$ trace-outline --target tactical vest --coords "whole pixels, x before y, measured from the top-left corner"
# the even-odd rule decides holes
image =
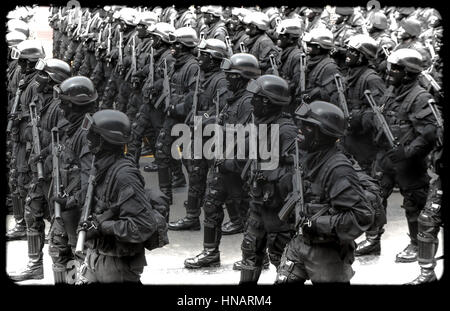
[[[316,87],[321,87],[326,85],[333,80],[334,80],[334,76],[326,77],[322,78],[323,73],[328,66],[338,67],[333,59],[329,57],[326,57],[316,65],[307,75],[306,82],[307,80],[306,93],[307,93]]]
[[[224,124],[237,124],[241,116],[238,115],[241,105],[246,102],[250,102],[250,101],[253,96],[253,94],[249,92],[245,91],[241,97],[239,99],[232,103],[226,106],[226,109],[224,109],[224,115],[228,116],[224,119]]]
[[[360,110],[367,106],[365,98],[364,92],[367,88],[367,83],[371,75],[377,75],[376,71],[371,68],[366,69],[359,77],[355,85],[352,87],[347,88],[346,96],[347,100],[348,107],[350,112],[356,110]]]
[[[431,112],[425,109],[421,112],[426,114],[424,115],[410,116],[411,112],[410,110],[412,105],[420,95],[428,92],[419,85],[417,83],[406,96],[402,102],[395,102],[397,101],[390,102],[384,107],[383,114],[388,124],[393,135],[397,140],[400,145],[407,145],[417,137],[411,120],[411,117],[423,118]],[[384,97],[382,103],[384,103],[385,98]]]
[[[285,63],[281,65],[280,75],[283,79],[288,80],[292,80],[293,77],[296,69],[299,68],[300,55],[301,53],[300,49],[296,48],[293,48],[287,57]]]
[[[225,75],[222,71],[218,71],[210,76],[202,85],[202,92],[199,97],[199,105],[198,110],[202,111],[206,111],[215,105],[214,102],[216,98],[217,88],[218,90],[219,83],[225,81]]]
[[[184,95],[190,91],[191,82],[195,80],[196,76],[192,77],[188,76],[190,74],[192,66],[199,66],[194,56],[192,55],[182,67],[172,75],[172,77],[170,80],[171,89],[171,93],[177,95]]]

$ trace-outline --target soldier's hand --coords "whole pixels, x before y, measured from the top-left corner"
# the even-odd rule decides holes
[[[79,224],[77,231],[77,235],[81,230],[86,230],[86,237],[85,239],[86,241],[97,237],[100,236],[100,225],[95,215],[90,215],[86,221]]]
[[[390,150],[386,153],[386,157],[390,159],[393,163],[397,163],[403,161],[405,158],[406,160],[405,148],[402,146],[398,146],[397,148]]]
[[[53,206],[55,203],[55,202],[60,204],[60,205],[62,209],[66,206],[67,202],[67,198],[65,197],[63,198],[55,196],[53,196],[50,198],[50,202]]]

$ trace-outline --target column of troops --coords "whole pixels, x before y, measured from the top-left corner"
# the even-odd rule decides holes
[[[396,255],[395,262],[419,262],[420,274],[411,284],[433,281],[441,220],[443,123],[441,112],[443,103],[441,46],[443,34],[441,14],[433,8],[385,7],[380,9],[356,7],[231,7],[207,6],[180,8],[106,6],[93,8],[50,7],[49,23],[54,32],[52,58],[45,54],[41,41],[29,38],[28,14],[9,14],[6,38],[9,46],[7,78],[8,103],[7,146],[9,193],[7,200],[16,224],[6,235],[9,240],[27,239],[29,263],[21,273],[9,276],[16,281],[43,278],[43,244],[48,243],[55,283],[138,282],[146,264],[145,251],[169,244],[167,230],[201,230],[200,214],[204,212],[202,250],[183,262],[188,269],[220,266],[220,243],[222,235],[243,233],[242,258],[232,268],[240,271],[240,283],[257,283],[262,270],[273,264],[277,269],[276,282],[351,282],[355,256],[380,255],[388,199],[396,187],[401,193],[410,243]],[[261,157],[241,159],[175,159],[170,150],[177,137],[170,134],[174,125],[183,123],[194,129],[194,117],[202,117],[202,123],[195,126],[268,125],[269,132],[278,128],[279,164],[274,170],[260,169],[267,160]],[[187,185],[182,166],[187,171],[188,187],[184,218],[169,222],[173,188]],[[156,158],[142,170],[157,172],[159,185],[146,185],[139,167],[140,156],[151,154]],[[364,233],[366,238],[357,245],[354,240]],[[45,236],[45,218],[52,226]],[[230,221],[224,223],[224,209]],[[250,135],[243,140],[248,146]]]

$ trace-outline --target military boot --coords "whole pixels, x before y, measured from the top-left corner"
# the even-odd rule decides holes
[[[6,233],[6,237],[8,241],[17,240],[27,240],[26,223],[24,217],[24,201],[18,194],[14,194],[11,196],[13,207],[13,211],[14,217],[16,221],[15,227],[11,229]]]
[[[396,259],[395,262],[399,263],[404,263],[413,262],[417,260],[418,256],[418,242],[417,238],[418,230],[418,222],[416,221],[407,221],[409,233],[410,240],[411,240],[409,245],[401,252],[396,255]]]
[[[418,246],[412,243],[410,243],[404,250],[396,255],[396,259],[395,262],[398,263],[404,263],[413,262],[417,260],[418,250]]]
[[[249,269],[245,269],[241,270],[239,284],[254,284],[256,285],[259,279],[262,269],[261,267],[252,267]]]
[[[224,235],[231,235],[239,233],[241,233],[244,231],[244,227],[242,223],[243,222],[236,222],[234,223],[230,221],[225,223],[224,223],[221,228],[223,236]]]
[[[196,230],[194,231],[200,230],[200,226],[199,213],[200,213],[199,200],[197,197],[188,195],[188,199],[185,203],[186,213],[185,217],[174,222],[169,222],[168,229],[177,231],[186,230]]]
[[[233,200],[225,203],[225,206],[228,212],[228,213],[230,220],[222,225],[222,234],[226,235],[230,235],[240,233],[244,231],[244,226],[241,217],[239,209],[238,202],[237,202]]]
[[[26,240],[27,238],[26,227],[25,220],[23,219],[19,220],[21,221],[16,222],[16,225],[6,233],[6,235],[7,241],[22,240]]]
[[[186,259],[184,263],[185,267],[191,269],[196,269],[204,267],[219,267],[220,265],[220,252],[217,248],[214,248],[210,249],[204,249],[201,253],[194,257]]]
[[[380,255],[381,250],[380,235],[376,234],[377,235],[372,235],[366,234],[366,239],[359,243],[358,244],[354,254],[355,256],[376,255]]]
[[[43,271],[43,255],[42,251],[44,244],[44,239],[45,233],[33,230],[27,230],[28,251],[29,261],[25,270],[20,273],[16,275],[10,275],[11,279],[17,282],[32,279],[43,279],[44,276]]]
[[[436,274],[435,273],[434,268],[429,268],[421,267],[421,272],[419,276],[415,279],[407,284],[408,285],[415,285],[432,282],[437,280]]]
[[[245,260],[241,260],[236,262],[233,264],[233,270],[236,270],[241,271],[247,268],[252,265],[252,264]],[[263,269],[265,270],[269,269],[270,265],[268,254],[266,253],[263,258]]]
[[[194,257],[186,259],[184,263],[185,267],[192,269],[196,269],[204,267],[216,267],[220,266],[220,257],[219,246],[221,235],[220,228],[210,224],[205,223],[204,230],[204,249],[201,253]]]

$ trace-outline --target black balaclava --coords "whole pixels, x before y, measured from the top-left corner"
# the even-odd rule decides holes
[[[333,137],[323,134],[318,126],[312,123],[302,121],[298,122],[297,120],[296,124],[301,123],[298,125],[301,139],[300,138],[299,147],[301,149],[310,152],[314,152],[328,148],[334,144],[337,139]]]
[[[271,103],[270,99],[262,95],[254,94],[251,100],[251,104],[253,105],[253,113],[256,119],[262,119],[268,116],[276,115],[280,113],[282,109],[281,110],[281,106],[278,106],[272,103]]]
[[[237,73],[226,73],[226,79],[228,83],[228,89],[234,93],[239,91],[240,90],[245,89],[248,83],[249,79],[246,78]],[[240,77],[231,77],[234,75],[238,75]]]
[[[220,67],[220,64],[221,60],[218,60],[212,57],[210,53],[205,52],[201,52],[199,58],[198,56],[198,60],[201,70],[205,72],[217,71]]]

